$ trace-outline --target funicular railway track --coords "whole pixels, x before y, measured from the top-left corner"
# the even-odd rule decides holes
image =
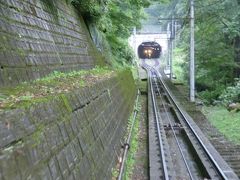
[[[188,116],[182,111],[161,79],[161,76],[158,71],[148,65],[144,66],[148,73],[148,86],[149,128],[149,168],[150,179],[163,179],[167,180],[172,179],[227,179],[238,179],[238,178],[229,166],[223,161],[221,157],[204,137],[201,137],[202,134],[199,135],[199,129],[193,126],[196,125],[190,121]]]
[[[165,83],[171,87],[171,91],[179,102],[184,106],[185,105],[187,109],[193,118],[195,123],[196,123],[201,130],[208,138],[211,143],[223,158],[229,165],[234,171],[238,177],[239,179],[240,177],[240,145],[235,144],[224,137],[224,135],[217,130],[196,107],[188,107],[189,105],[186,96],[181,93],[180,94],[178,88],[173,86],[165,74],[164,76],[163,74],[162,78]]]

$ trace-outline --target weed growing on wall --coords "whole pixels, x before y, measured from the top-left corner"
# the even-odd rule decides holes
[[[96,66],[96,67],[90,70],[86,70],[74,71],[67,73],[56,71],[43,78],[34,81],[29,83],[23,83],[13,88],[0,88],[0,110],[2,109],[15,108],[21,106],[28,106],[33,103],[44,101],[48,98],[54,97],[57,94],[63,94],[68,92],[74,89],[81,88],[85,86],[90,86],[98,81],[109,78],[113,75],[113,71],[107,67],[100,67]]]

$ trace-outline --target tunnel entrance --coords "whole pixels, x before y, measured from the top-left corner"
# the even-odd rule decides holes
[[[159,58],[162,50],[161,46],[156,42],[152,41],[148,41],[146,42],[142,42],[138,47],[138,56],[140,59],[144,59]]]

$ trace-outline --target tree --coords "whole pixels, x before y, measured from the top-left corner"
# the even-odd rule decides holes
[[[73,0],[72,4],[73,3],[76,8],[80,10],[81,14],[83,15],[86,22],[90,22],[95,24],[98,30],[102,32],[102,34],[105,38],[111,47],[111,51],[115,60],[119,62],[131,62],[133,57],[133,53],[128,46],[128,38],[131,34],[133,27],[141,27],[140,19],[144,18],[143,7],[146,7],[150,5],[149,1],[143,0],[120,0],[122,1],[116,0]]]
[[[235,0],[207,0],[203,1],[195,1],[196,6],[195,11],[196,9],[196,28],[195,32],[196,36],[196,73],[196,87],[199,93],[211,102],[219,96],[227,86],[234,83],[234,79],[239,73],[239,69],[240,39],[239,37],[240,33],[240,18],[239,7],[240,9],[239,1]],[[187,52],[188,50],[189,33],[186,27],[190,26],[186,20],[182,22],[183,27],[181,37],[178,46]],[[177,5],[181,11],[177,11],[177,16],[182,16],[187,10],[189,6],[186,1],[182,2]],[[188,63],[188,58],[184,60]]]

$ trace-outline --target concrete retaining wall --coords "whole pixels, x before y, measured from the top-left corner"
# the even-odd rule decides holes
[[[90,39],[89,33],[82,18],[72,5],[66,3],[66,0],[0,0],[0,86],[12,86],[24,81],[28,81],[42,77],[50,73],[55,70],[67,72],[67,71],[91,68],[98,63],[101,59]]]
[[[58,95],[54,98],[47,101],[34,104],[28,107],[9,110],[0,113],[0,180],[16,179],[20,179],[24,180],[29,179],[77,179],[111,179],[111,169],[115,166],[117,155],[121,147],[120,141],[123,137],[129,116],[132,109],[136,92],[134,82],[130,71],[124,71],[109,79],[98,83],[92,86],[81,89],[77,89],[67,94]]]

